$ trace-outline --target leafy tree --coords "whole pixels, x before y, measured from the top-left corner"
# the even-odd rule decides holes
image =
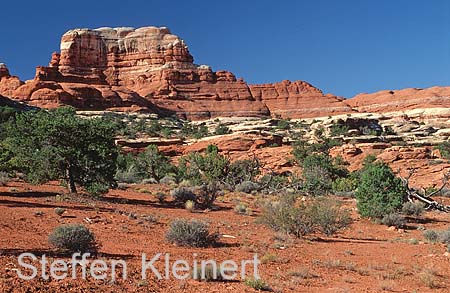
[[[177,168],[171,164],[168,158],[162,153],[158,149],[156,145],[149,145],[144,151],[137,155],[131,153],[125,154],[119,154],[118,159],[118,169],[116,176],[119,182],[134,183],[138,183],[144,179],[153,178],[159,181],[160,180],[167,175],[177,173]]]
[[[389,166],[383,162],[376,162],[372,163],[368,163],[361,172],[360,181],[356,192],[357,204],[359,212],[363,217],[377,218],[381,219],[385,216],[401,209],[404,201],[405,188],[400,178],[396,177]]]
[[[165,176],[171,173],[176,173],[176,168],[172,165],[167,157],[159,151],[156,145],[149,145],[145,150],[145,151],[139,154],[136,164],[138,170],[144,171],[146,178],[153,178],[159,181]]]
[[[244,160],[238,160],[231,163],[228,169],[228,172],[226,180],[227,183],[233,186],[235,186],[246,181],[254,181],[255,177],[260,174],[260,162],[255,158],[251,160],[248,159]]]
[[[181,177],[190,181],[195,184],[200,184],[210,182],[223,181],[227,176],[229,169],[230,163],[229,159],[219,153],[217,146],[211,145],[207,148],[205,155],[198,153],[192,153],[187,156],[180,159],[179,164],[179,169]]]
[[[344,161],[338,156],[335,160],[327,154],[321,153],[314,153],[305,157],[302,165],[303,169],[304,187],[304,191],[311,195],[315,196],[328,194],[332,189],[332,183],[339,178],[348,176],[348,172],[344,165]]]
[[[114,142],[114,128],[102,118],[84,119],[77,117],[74,108],[65,107],[50,111],[25,112],[16,115],[16,120],[6,123],[6,146],[13,155],[13,166],[24,173],[28,181],[37,184],[46,182],[50,180],[66,180],[70,193],[77,193],[76,184],[84,187],[93,192],[98,191],[104,191],[106,187],[115,186],[114,176],[116,169],[117,149]]]

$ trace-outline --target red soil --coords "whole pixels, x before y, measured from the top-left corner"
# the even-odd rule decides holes
[[[410,223],[405,231],[391,231],[383,226],[358,217],[354,199],[339,199],[351,210],[354,224],[332,238],[316,235],[303,239],[289,239],[256,222],[258,213],[256,196],[228,194],[217,204],[218,209],[206,212],[192,213],[184,209],[172,206],[169,199],[167,204],[160,204],[153,195],[158,191],[168,191],[168,187],[159,185],[131,186],[125,191],[113,191],[100,201],[81,197],[56,196],[65,190],[55,183],[39,186],[33,186],[13,181],[7,187],[0,187],[0,292],[7,292],[180,292],[255,292],[243,282],[211,282],[167,280],[157,280],[152,274],[146,283],[141,280],[141,253],[152,256],[159,252],[170,253],[172,258],[193,260],[193,253],[198,253],[197,259],[236,260],[251,259],[256,252],[264,261],[259,267],[261,276],[275,292],[377,292],[381,291],[406,292],[449,292],[447,281],[450,276],[449,257],[444,255],[446,248],[441,244],[427,244],[417,227],[423,226],[429,229],[447,229],[449,222],[448,215],[429,211],[422,217],[423,223]],[[17,256],[23,252],[33,252],[50,256],[54,259],[61,258],[48,244],[48,235],[55,227],[69,223],[84,223],[94,232],[101,245],[98,258],[127,260],[128,280],[119,279],[115,282],[77,279],[24,281],[19,279],[15,270],[18,266]],[[169,222],[177,218],[196,218],[210,221],[212,231],[233,236],[237,238],[221,238],[221,246],[212,248],[184,248],[167,243],[165,236]],[[254,211],[252,216],[236,214],[233,209],[238,201],[248,202]],[[156,224],[141,219],[145,215],[151,215],[157,218]],[[63,216],[57,216],[54,210],[57,206],[67,209]],[[89,224],[84,222],[85,217],[93,221]],[[137,218],[129,217],[130,213],[136,214]],[[39,210],[43,215],[35,215]]]

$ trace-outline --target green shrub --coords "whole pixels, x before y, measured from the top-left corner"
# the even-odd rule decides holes
[[[300,237],[312,233],[314,230],[314,226],[303,202],[297,205],[296,197],[292,195],[282,197],[278,202],[271,202],[266,205],[260,218],[261,223],[262,223],[274,230],[293,235],[296,237]]]
[[[374,163],[370,163],[363,168],[356,193],[357,203],[359,213],[364,217],[376,218],[380,219],[387,215],[400,210],[404,201],[405,188],[400,178],[396,177],[389,166],[382,162],[376,162]]]
[[[168,175],[164,176],[159,182],[162,184],[171,185],[171,184],[175,184],[176,182],[176,178],[172,176]]]
[[[282,119],[277,121],[277,124],[275,128],[278,129],[283,130],[287,130],[291,128],[290,121],[285,119]]]
[[[175,203],[184,205],[186,202],[190,200],[195,202],[196,200],[196,195],[193,188],[189,187],[179,187],[179,188],[172,189],[170,193],[171,195],[174,199]]]
[[[174,202],[180,205],[185,205],[186,201],[191,201],[195,203],[196,207],[206,209],[212,207],[219,194],[219,186],[215,183],[208,183],[196,188],[192,187],[187,187],[181,186],[183,187],[176,188],[171,191],[171,194],[174,199]]]
[[[167,197],[167,195],[165,193],[161,192],[157,192],[155,196],[157,200],[161,203],[164,203]]]
[[[353,177],[345,177],[341,178],[337,178],[332,184],[332,188],[333,192],[351,192],[356,190],[358,185],[358,179]]]
[[[106,183],[94,182],[85,187],[85,189],[89,194],[93,196],[98,196],[107,193],[109,189],[109,187]]]
[[[94,235],[88,228],[83,225],[79,224],[71,224],[57,227],[49,236],[49,243],[57,248],[66,250],[70,252],[82,252],[95,251],[96,244]]]
[[[55,208],[54,212],[59,216],[61,216],[65,211],[65,209],[63,208]]]
[[[157,146],[153,145],[149,145],[143,152],[137,155],[130,154],[123,155],[119,155],[118,160],[118,168],[115,177],[119,182],[132,183],[139,183],[146,179],[153,179],[159,181],[163,179],[165,176],[178,172],[175,166],[171,164],[168,158],[158,150]]]
[[[225,182],[229,184],[234,187],[234,186],[245,181],[254,181],[255,177],[260,174],[260,162],[255,158],[251,160],[238,160],[233,162],[228,166],[225,179],[224,178]]]
[[[308,195],[317,196],[321,196],[329,194],[332,189],[332,180],[328,170],[322,166],[316,165],[313,165],[304,167],[302,175],[304,180],[304,185],[303,189]]]
[[[134,163],[139,171],[147,178],[153,178],[159,181],[160,180],[167,175],[172,173],[176,173],[176,168],[172,165],[167,157],[159,151],[156,145],[149,145],[144,152],[140,153],[137,157],[137,159]]]
[[[349,128],[347,125],[337,124],[338,123],[334,124],[330,127],[330,135],[333,136],[338,136],[347,134]]]
[[[423,235],[425,239],[429,242],[434,243],[439,242],[448,245],[450,244],[450,229],[442,231],[428,230],[424,231]]]
[[[269,203],[265,208],[260,219],[262,223],[277,231],[287,233],[299,237],[315,232],[320,232],[329,236],[335,233],[339,230],[349,225],[351,221],[348,211],[341,209],[337,202],[326,198],[316,198],[309,202],[298,202],[295,196],[289,195],[281,198],[279,202],[273,203]]]
[[[250,193],[259,189],[259,184],[256,183],[251,181],[245,181],[241,183],[237,185],[236,184],[235,190],[239,192],[248,193]]]
[[[8,183],[10,179],[8,173],[6,172],[1,171],[0,174],[0,186],[4,186]]]
[[[118,170],[115,175],[115,179],[120,183],[140,183],[142,180],[141,176],[136,173],[135,170],[131,169],[129,170]]]
[[[308,195],[319,196],[329,194],[332,190],[332,182],[338,178],[347,176],[348,172],[344,166],[344,161],[339,157],[335,159],[331,158],[328,154],[319,154],[315,153],[306,156],[302,161],[304,186],[304,190]]]
[[[217,240],[217,236],[209,233],[209,226],[207,223],[194,219],[190,221],[183,219],[177,219],[170,223],[169,230],[166,235],[167,242],[173,243],[180,246],[197,247],[207,247],[213,245]]]
[[[446,141],[435,146],[435,149],[438,149],[442,158],[449,159],[450,159],[450,142]]]
[[[215,281],[220,281],[224,280],[224,276],[222,274],[220,270],[217,266],[215,266],[208,264],[203,269],[202,266],[197,266],[193,272],[191,277],[195,280],[199,280],[208,282]]]
[[[192,153],[185,157],[182,157],[179,162],[179,166],[180,176],[184,179],[191,181],[193,184],[198,185],[208,182],[220,182],[224,181],[228,174],[230,163],[229,159],[224,156],[219,154],[216,146],[210,145],[207,149],[205,154],[196,153]]]
[[[445,230],[447,231],[443,231],[439,233],[439,240],[440,242],[445,244],[448,245],[450,244],[450,230]]]
[[[289,178],[286,176],[279,175],[275,174],[267,174],[263,176],[259,179],[259,181],[260,189],[265,190],[271,190],[278,191],[283,188],[288,186],[289,184]]]
[[[337,202],[331,199],[321,198],[323,199],[318,199],[313,202],[310,207],[311,218],[313,222],[317,225],[321,233],[330,236],[334,234],[339,230],[348,226],[351,222],[350,214],[347,210],[343,210]]]
[[[187,122],[185,122],[182,127],[180,134],[183,138],[184,137],[199,139],[208,136],[209,134],[208,128],[203,124],[195,124]]]
[[[261,279],[258,279],[252,278],[250,279],[246,279],[244,282],[246,285],[256,290],[263,291],[269,291],[270,289],[270,288],[266,283],[266,282]]]
[[[186,201],[185,205],[185,209],[191,212],[193,212],[195,209],[195,202],[191,200],[187,200],[189,201]]]
[[[403,204],[402,209],[402,213],[409,216],[417,216],[417,217],[422,215],[425,209],[425,207],[423,203],[417,202],[407,202]]]
[[[390,227],[392,226],[396,228],[403,228],[406,224],[407,222],[404,217],[397,213],[392,213],[384,216],[381,221],[382,224],[387,226]]]
[[[241,214],[246,214],[248,210],[248,205],[243,203],[240,203],[236,205],[234,210],[235,210],[236,213]]]
[[[439,239],[439,233],[437,231],[431,230],[427,230],[423,232],[423,234],[424,238],[429,242],[434,243],[438,241]]]
[[[203,184],[197,191],[195,203],[201,208],[208,209],[212,207],[220,192],[218,184],[214,182],[206,184]]]
[[[214,135],[223,135],[231,133],[231,130],[226,126],[222,124],[219,124],[215,129],[214,133],[216,134]]]

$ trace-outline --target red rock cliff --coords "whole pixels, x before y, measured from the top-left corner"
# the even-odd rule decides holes
[[[369,94],[360,94],[351,99],[347,100],[348,104],[358,109],[359,112],[387,112],[408,110],[415,109],[438,108],[450,108],[450,87],[436,87],[438,86],[425,89],[411,88],[400,90],[387,90]]]
[[[137,29],[131,28],[121,28],[77,29],[69,31],[62,36],[60,53],[54,53],[48,67],[37,67],[35,78],[20,87],[14,86],[5,87],[1,93],[37,106],[50,108],[65,104],[71,105],[81,109],[101,109],[114,108],[173,113],[192,119],[201,119],[219,116],[264,116],[274,114],[292,118],[325,115],[348,112],[350,108],[339,99],[331,95],[324,96],[319,90],[304,82],[283,82],[271,85],[254,85],[250,87],[242,80],[238,80],[232,73],[225,71],[213,72],[209,66],[195,64],[186,44],[166,28],[146,27]]]

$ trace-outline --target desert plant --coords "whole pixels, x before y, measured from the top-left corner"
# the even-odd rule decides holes
[[[402,213],[409,216],[417,216],[417,217],[422,215],[425,209],[425,205],[419,202],[407,202],[403,204],[402,209]]]
[[[191,212],[193,212],[195,209],[195,202],[191,200],[189,200],[185,202],[185,209]]]
[[[54,212],[55,212],[56,215],[61,216],[65,211],[65,209],[63,208],[55,208]]]
[[[278,202],[269,202],[265,207],[260,219],[261,222],[276,231],[278,231],[293,235],[296,237],[300,237],[312,233],[314,230],[314,225],[311,221],[306,211],[304,203],[297,204],[296,197],[292,195],[283,196]]]
[[[255,177],[260,174],[260,170],[261,164],[257,158],[252,158],[254,159],[238,160],[231,163],[227,169],[225,180],[225,182],[232,186],[236,186],[236,185],[246,181],[254,181]]]
[[[159,182],[162,184],[171,185],[171,184],[175,184],[176,182],[176,178],[172,176],[168,175],[164,176]]]
[[[234,210],[235,210],[236,213],[241,214],[245,214],[247,213],[248,205],[243,203],[240,203],[236,205]]]
[[[170,223],[169,229],[166,235],[167,242],[173,243],[180,246],[199,247],[205,247],[213,245],[217,241],[217,236],[209,232],[209,225],[205,222],[194,219],[190,221],[183,219],[177,219]]]
[[[93,196],[98,196],[104,194],[108,192],[110,186],[104,183],[97,182],[93,182],[88,186],[85,187],[86,192]]]
[[[221,272],[220,269],[213,265],[209,264],[208,264],[203,267],[201,266],[197,266],[192,273],[192,278],[195,280],[199,280],[208,282],[215,281],[220,281],[224,279],[224,277]]]
[[[298,202],[295,196],[291,195],[287,195],[282,197],[279,202],[269,203],[265,208],[260,219],[260,221],[276,231],[284,232],[299,237],[315,232],[320,232],[329,236],[335,233],[339,230],[347,226],[351,221],[348,211],[341,209],[338,203],[330,199],[322,198],[317,198],[307,202]]]
[[[400,210],[404,201],[405,188],[400,178],[396,177],[389,166],[382,162],[376,162],[374,163],[369,163],[363,168],[356,193],[357,203],[359,213],[364,217],[377,218],[381,219],[386,215]]]
[[[245,284],[250,287],[256,290],[263,291],[269,291],[270,289],[266,282],[261,279],[251,278],[244,280],[244,282]]]
[[[347,134],[349,127],[346,125],[341,124],[337,123],[334,123],[330,128],[330,135],[333,136],[338,136]]]
[[[256,183],[251,181],[245,181],[241,183],[237,185],[236,184],[235,190],[239,192],[250,193],[259,189],[259,184]]]
[[[49,236],[49,243],[57,248],[66,250],[70,252],[83,252],[94,251],[96,243],[94,234],[86,227],[80,224],[73,224],[69,225],[65,225],[57,227]]]
[[[180,131],[180,135],[183,137],[191,137],[197,139],[199,139],[208,136],[209,134],[208,128],[203,123],[201,124],[195,124],[187,122],[185,122],[182,127]]]
[[[445,244],[448,245],[450,244],[450,230],[444,230],[446,231],[441,231],[439,234],[439,240],[440,242]]]
[[[404,217],[397,213],[392,213],[385,215],[381,220],[381,222],[382,224],[390,227],[392,226],[396,228],[401,228],[405,226],[407,222]]]
[[[333,192],[351,192],[356,190],[357,188],[358,183],[358,179],[353,176],[348,177],[338,178],[332,183],[332,188]]]
[[[107,120],[100,118],[84,119],[77,116],[74,108],[64,107],[48,111],[28,111],[16,115],[15,119],[10,120],[6,123],[5,130],[7,137],[5,144],[14,156],[15,169],[25,174],[25,179],[30,182],[38,184],[54,180],[65,180],[70,193],[77,193],[76,184],[88,188],[100,184],[110,188],[115,185],[114,176],[116,172],[117,150],[114,139],[115,129]]]
[[[216,200],[220,193],[220,189],[218,184],[214,182],[210,182],[212,183],[204,184],[197,190],[196,199],[195,201],[198,206],[202,208],[207,209],[211,208]]]
[[[287,130],[291,128],[290,121],[285,119],[282,119],[277,121],[277,124],[275,128],[281,130]]]
[[[349,225],[351,221],[350,215],[348,211],[341,208],[338,202],[334,200],[325,198],[316,199],[310,207],[311,220],[317,225],[319,230],[326,235],[330,236],[334,234],[339,230]]]
[[[230,127],[229,129],[226,125],[220,124],[215,128],[214,134],[217,135],[223,135],[231,133]]]
[[[424,238],[429,242],[434,243],[438,241],[439,239],[439,233],[437,231],[431,230],[425,230],[423,233]]]
[[[145,178],[153,178],[159,181],[167,175],[171,173],[176,173],[175,166],[172,165],[167,157],[159,151],[156,145],[149,145],[145,150],[137,156],[137,160],[135,162],[138,170],[145,174]]]
[[[208,182],[223,182],[227,176],[230,164],[230,160],[219,153],[218,146],[210,145],[204,154],[196,153],[192,153],[187,156],[183,157],[179,160],[179,168],[180,176],[184,179],[191,181],[193,184],[198,185]]]
[[[167,197],[167,195],[165,193],[161,192],[157,192],[155,196],[160,203],[164,203]]]
[[[446,141],[435,146],[435,149],[439,150],[441,157],[446,159],[450,159],[450,142]]]
[[[184,205],[188,200],[195,201],[196,201],[196,195],[194,189],[190,187],[179,187],[179,188],[172,189],[170,193],[174,200],[176,204],[182,204]]]
[[[0,174],[0,186],[4,186],[8,183],[10,179],[8,173],[6,172],[1,171]]]
[[[304,167],[302,175],[304,180],[303,190],[309,195],[316,196],[320,196],[329,194],[332,189],[332,180],[329,171],[325,168],[321,166],[317,165],[312,165],[310,166]]]
[[[290,182],[289,181],[289,177],[275,174],[266,174],[260,178],[258,182],[261,190],[270,191],[278,191],[283,188],[288,186]]]

